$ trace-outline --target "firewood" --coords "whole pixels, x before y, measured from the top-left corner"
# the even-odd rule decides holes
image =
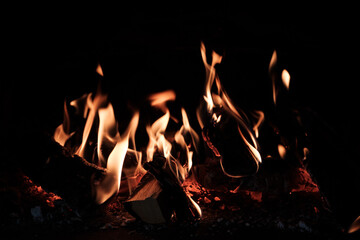
[[[72,155],[64,148],[52,139],[50,136],[39,134],[36,137],[37,148],[30,147],[25,151],[26,155],[22,156],[28,161],[24,161],[22,166],[26,174],[34,181],[47,190],[55,193],[65,199],[71,207],[78,209],[84,209],[93,204],[92,184],[96,181],[100,181],[106,173],[105,169],[88,162],[84,159],[76,155]]]
[[[147,172],[141,180],[138,186],[128,200],[123,203],[125,207],[129,213],[147,223],[154,224],[164,223],[170,220],[173,210],[170,205],[168,197],[161,187],[159,183],[154,176]]]
[[[164,223],[170,221],[172,216],[176,216],[176,220],[181,221],[193,221],[199,219],[201,214],[191,199],[186,193],[181,185],[181,182],[168,167],[164,168],[166,159],[157,155],[152,161],[144,164],[144,168],[148,170],[147,174],[142,179],[135,191],[125,203],[125,207],[135,216],[148,223]]]

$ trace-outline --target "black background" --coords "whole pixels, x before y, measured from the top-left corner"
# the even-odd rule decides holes
[[[99,78],[95,72],[98,62],[102,65],[105,76],[102,84],[105,92],[109,93],[118,115],[128,118],[130,113],[119,113],[129,105],[139,109],[148,94],[168,89],[175,89],[179,103],[189,111],[190,118],[195,120],[194,112],[201,95],[205,76],[199,48],[203,40],[210,54],[211,48],[224,56],[222,65],[217,68],[224,87],[237,105],[244,108],[265,110],[272,103],[271,82],[268,75],[268,66],[273,50],[277,49],[279,67],[288,69],[291,75],[291,94],[296,103],[302,106],[308,106],[323,117],[346,144],[353,148],[359,147],[357,120],[358,88],[357,84],[358,72],[357,30],[356,17],[351,6],[299,5],[247,9],[240,3],[191,4],[181,3],[169,4],[135,4],[106,6],[96,4],[89,6],[75,6],[71,4],[21,7],[16,6],[10,9],[9,17],[4,21],[3,48],[6,52],[4,59],[6,63],[1,82],[2,112],[4,123],[4,139],[16,136],[11,145],[19,139],[26,140],[21,136],[27,129],[28,122],[50,129],[59,124],[62,118],[63,98],[74,99],[87,92],[95,91]]]

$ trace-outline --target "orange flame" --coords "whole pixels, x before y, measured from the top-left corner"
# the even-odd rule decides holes
[[[69,133],[70,129],[70,120],[66,103],[66,101],[64,101],[64,119],[62,124],[61,124],[55,129],[54,136],[53,136],[55,141],[57,142],[62,146],[64,146],[66,142],[75,132]]]
[[[254,114],[256,114],[258,118],[256,123],[253,127],[253,131],[254,131],[256,139],[257,138],[259,138],[259,129],[265,118],[265,116],[263,112],[258,110],[254,112],[256,113]]]
[[[359,230],[360,228],[360,216],[358,217],[357,217],[353,223],[351,225],[348,230],[348,233],[353,233]]]
[[[275,68],[277,61],[277,54],[275,49],[274,51],[271,58],[269,66],[269,73],[271,77],[272,83],[273,101],[276,106],[277,90],[275,84],[276,77],[275,74]]]
[[[220,123],[221,119],[221,114],[214,112],[214,108],[217,107],[221,108],[236,119],[238,123],[238,131],[242,139],[243,139],[257,166],[257,170],[262,160],[259,152],[257,142],[252,132],[248,127],[243,117],[239,112],[223,88],[220,81],[219,77],[216,73],[215,66],[216,64],[221,63],[222,57],[213,51],[212,54],[212,61],[211,65],[207,62],[205,45],[201,42],[201,53],[206,72],[205,92],[203,97],[206,103],[207,110],[211,117],[214,124]],[[202,129],[204,128],[204,121],[201,112],[200,107],[197,111],[197,117],[199,124]],[[212,92],[212,88],[215,81],[217,89],[217,94]],[[223,170],[225,174],[231,177],[243,177],[231,175],[226,172],[222,166]],[[249,141],[245,136],[241,129],[245,129],[246,135],[250,137]],[[255,129],[259,128],[257,125]],[[260,120],[259,126],[261,122]]]
[[[100,76],[104,76],[103,73],[103,72],[102,68],[100,64],[99,63],[96,69],[96,71]]]

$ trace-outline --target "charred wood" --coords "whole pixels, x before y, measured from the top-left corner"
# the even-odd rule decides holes
[[[37,147],[29,147],[23,156],[24,160],[22,166],[26,174],[34,181],[39,184],[45,189],[55,193],[67,201],[70,206],[81,211],[86,208],[91,206],[93,202],[92,184],[97,180],[101,180],[106,173],[105,169],[88,162],[84,159],[76,155],[72,155],[64,148],[56,142],[51,137],[40,134],[36,136],[36,143]]]

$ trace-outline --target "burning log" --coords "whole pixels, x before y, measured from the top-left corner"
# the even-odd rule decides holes
[[[28,149],[26,158],[33,161],[24,161],[23,167],[26,173],[30,176],[32,180],[38,183],[44,188],[59,195],[67,201],[70,206],[80,210],[85,209],[93,204],[93,192],[92,185],[93,181],[100,180],[105,176],[106,172],[104,168],[95,165],[76,155],[72,155],[64,148],[50,137],[48,135],[36,135],[36,138],[37,145],[42,147],[32,148]]]
[[[261,157],[258,151],[258,146],[253,129],[250,126],[249,120],[244,112],[236,108],[223,88],[217,75],[215,69],[216,64],[221,63],[222,57],[213,51],[212,56],[212,61],[211,65],[207,63],[205,45],[201,44],[201,52],[206,72],[206,81],[204,95],[200,105],[197,110],[197,115],[198,121],[202,130],[202,136],[205,143],[206,152],[210,153],[209,158],[218,162],[225,175],[232,178],[239,178],[245,176],[251,175],[257,172],[261,161]]]
[[[194,221],[200,219],[201,215],[201,211],[191,198],[186,193],[181,185],[179,178],[177,178],[172,169],[176,167],[176,163],[170,164],[174,166],[167,165],[165,157],[155,155],[153,161],[144,164],[144,168],[148,170],[147,174],[142,179],[135,191],[125,203],[126,209],[132,214],[145,222],[154,224],[169,222],[173,216],[179,221]]]

